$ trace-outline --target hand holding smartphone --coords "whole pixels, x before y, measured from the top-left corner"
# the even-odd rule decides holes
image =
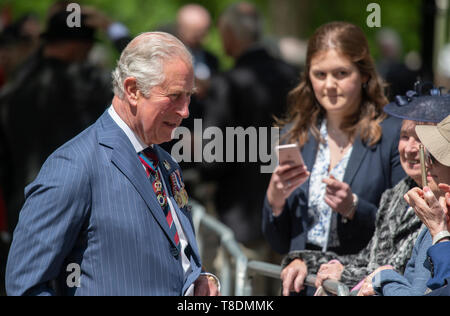
[[[291,164],[294,166],[299,166],[304,165],[304,161],[301,154],[298,144],[289,144],[285,145],[275,146],[278,154],[278,157],[279,165]]]
[[[425,158],[424,147],[421,143],[421,145],[419,145],[419,151],[421,168],[422,182],[422,188],[428,186],[427,177],[427,172],[425,164]]]
[[[287,198],[291,195],[293,191],[304,183],[308,178],[310,174],[307,170],[299,148],[298,144],[288,144],[286,145],[276,146],[275,149],[277,153],[279,166],[276,169],[272,176],[267,192],[267,196],[270,206],[271,204],[273,216],[278,216],[282,212]]]

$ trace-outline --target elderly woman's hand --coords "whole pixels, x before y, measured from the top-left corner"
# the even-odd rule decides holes
[[[337,260],[333,260],[329,262],[329,263],[321,265],[318,272],[316,276],[315,287],[318,288],[323,285],[323,282],[328,279],[337,280],[337,281],[341,279],[341,276],[344,269],[344,266]]]
[[[308,272],[306,264],[300,259],[295,259],[288,265],[283,269],[280,276],[282,280],[283,290],[283,295],[288,296],[290,292],[295,292],[299,293],[304,287],[304,282]]]
[[[357,295],[358,296],[373,296],[376,294],[373,288],[373,283],[372,281],[374,276],[381,271],[386,270],[394,270],[393,266],[388,265],[380,267],[374,271],[368,276],[365,278],[363,283]]]
[[[433,237],[440,232],[448,230],[449,226],[448,207],[446,201],[448,198],[448,193],[443,197],[437,199],[429,187],[424,187],[424,189],[416,188],[411,189],[404,197],[408,204],[414,209],[416,214],[427,227]]]

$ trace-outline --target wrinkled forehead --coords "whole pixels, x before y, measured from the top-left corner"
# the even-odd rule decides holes
[[[424,125],[435,126],[438,124],[429,122],[423,122],[408,120],[403,120],[402,124],[401,129],[402,132],[411,131],[411,130],[415,131],[415,127],[418,125]]]
[[[402,121],[401,132],[408,132],[415,131],[415,128],[418,123],[418,122],[410,120],[404,120]]]

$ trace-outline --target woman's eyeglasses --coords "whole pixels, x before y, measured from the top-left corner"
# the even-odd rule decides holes
[[[425,150],[425,158],[427,163],[430,167],[437,164],[438,162],[438,160],[427,150]]]
[[[421,166],[422,184],[423,187],[428,186],[427,175],[427,168],[431,168],[432,166],[437,164],[438,161],[436,159],[433,155],[426,150],[422,144],[419,145],[420,162]]]

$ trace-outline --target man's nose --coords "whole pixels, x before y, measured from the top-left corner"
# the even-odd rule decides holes
[[[190,97],[187,96],[186,95],[180,103],[180,106],[177,111],[178,115],[179,115],[184,119],[188,118],[190,113],[189,112]]]

